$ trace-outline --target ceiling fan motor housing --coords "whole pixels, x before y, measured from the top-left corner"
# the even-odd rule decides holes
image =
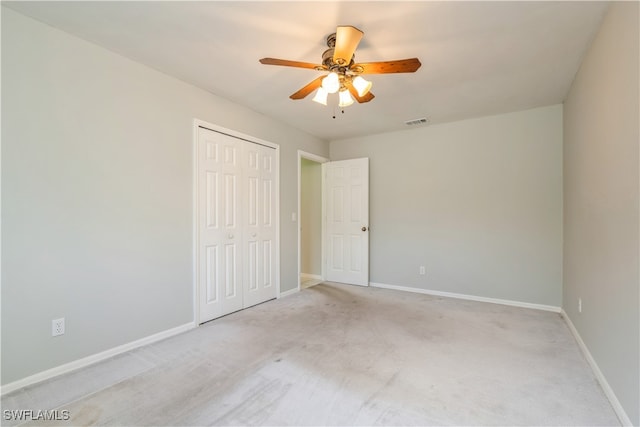
[[[353,55],[349,63],[345,65],[338,64],[333,61],[334,51],[334,47],[329,49],[325,50],[322,56],[322,63],[329,71],[333,71],[339,74],[346,74],[347,71],[351,71],[355,73],[362,73],[361,67],[356,67],[352,69],[353,64],[354,66],[355,55]]]
[[[333,62],[334,48],[330,48],[326,50],[325,50],[323,54],[322,55],[322,64],[326,66],[329,70],[333,64],[334,66]]]

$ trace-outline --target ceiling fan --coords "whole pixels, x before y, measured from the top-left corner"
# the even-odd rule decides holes
[[[362,31],[352,26],[338,26],[336,33],[330,34],[327,38],[328,49],[322,54],[322,64],[317,64],[272,58],[263,58],[259,60],[262,64],[294,67],[329,72],[329,74],[318,77],[291,95],[291,99],[296,100],[304,98],[317,89],[317,92],[313,100],[326,106],[328,93],[339,93],[339,107],[345,107],[353,103],[353,97],[360,103],[370,102],[375,96],[370,92],[372,83],[362,78],[362,74],[412,73],[419,69],[422,63],[416,58],[380,62],[356,63],[354,53],[364,34]]]

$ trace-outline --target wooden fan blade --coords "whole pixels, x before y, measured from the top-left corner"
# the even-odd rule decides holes
[[[290,94],[290,98],[295,100],[304,98],[316,89],[321,86],[322,80],[325,76],[324,75],[315,79],[305,86],[296,92],[291,95]]]
[[[408,59],[367,63],[354,64],[352,68],[358,66],[362,67],[364,70],[362,74],[375,74],[398,73],[411,73],[417,71],[421,65],[420,61],[416,58],[412,58]]]
[[[358,45],[364,34],[363,32],[356,28],[351,26],[340,26],[337,27],[333,61],[341,65],[348,65]]]
[[[370,92],[366,93],[364,96],[360,97],[357,91],[353,85],[351,84],[346,84],[346,86],[349,91],[356,101],[360,103],[365,103],[371,101],[375,96]]]
[[[266,65],[273,65],[295,67],[299,68],[314,69],[320,67],[324,69],[325,67],[320,65],[311,63],[295,61],[286,60],[273,58],[263,58],[258,61]]]

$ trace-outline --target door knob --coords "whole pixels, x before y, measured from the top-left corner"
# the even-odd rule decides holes
[[[251,236],[252,237],[254,238],[258,235],[256,233],[252,233]]]
[[[363,226],[361,230],[364,232],[367,231],[367,227],[365,226]]]
[[[229,235],[228,233],[228,238],[231,239],[235,238],[234,237],[234,235],[230,233]]]

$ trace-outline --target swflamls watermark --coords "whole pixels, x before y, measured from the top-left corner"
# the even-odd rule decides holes
[[[70,418],[70,414],[69,410],[3,410],[3,417],[5,421],[68,421]]]

